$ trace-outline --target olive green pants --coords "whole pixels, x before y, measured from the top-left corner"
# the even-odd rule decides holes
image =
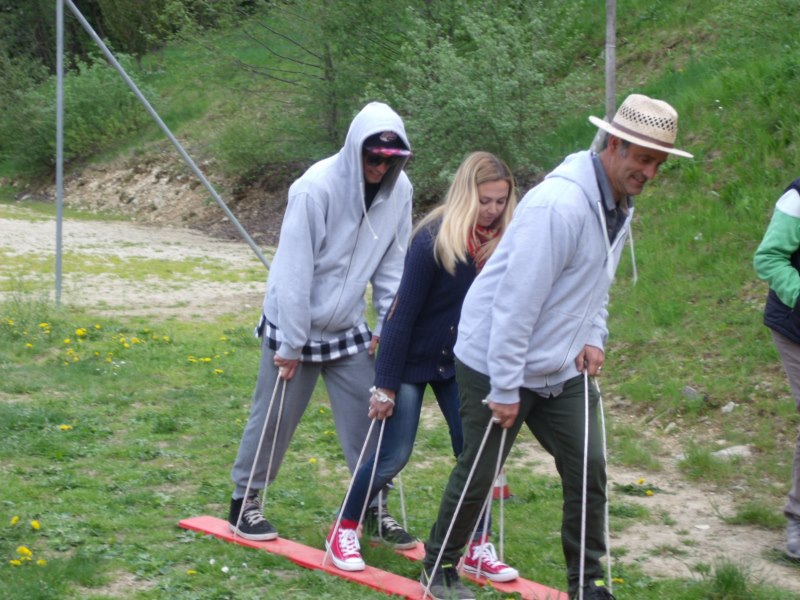
[[[565,381],[563,392],[558,395],[545,398],[528,389],[520,388],[520,410],[514,425],[508,430],[502,458],[504,462],[522,425],[526,424],[543,448],[552,455],[561,478],[563,498],[561,536],[570,596],[576,595],[579,584],[585,417],[584,376]],[[474,463],[491,417],[491,410],[481,402],[490,394],[489,377],[456,361],[456,374],[461,402],[461,414],[465,445],[450,476],[441,501],[438,517],[426,545],[425,567],[431,568],[435,563],[470,471]],[[606,466],[603,451],[603,436],[597,411],[599,396],[596,386],[589,384],[589,435],[587,457],[586,535],[584,581],[602,579],[604,575],[600,561],[605,553],[604,523],[606,496]],[[485,501],[493,486],[502,429],[495,425],[491,430],[445,547],[441,564],[457,564]],[[537,514],[529,514],[524,520],[537,523]],[[526,527],[526,522],[514,522],[513,528]]]

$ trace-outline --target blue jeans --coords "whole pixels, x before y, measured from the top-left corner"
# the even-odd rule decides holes
[[[371,502],[379,491],[397,475],[407,463],[412,452],[418,427],[424,393],[426,385],[430,385],[433,390],[440,408],[448,424],[454,455],[458,456],[463,448],[463,435],[459,410],[458,388],[454,377],[449,379],[424,383],[403,383],[397,392],[392,416],[385,420],[384,431],[378,456],[378,462],[372,486],[369,485],[376,457],[374,453],[357,471],[350,495],[342,511],[343,519],[359,521],[366,497]],[[376,430],[372,435],[376,440],[378,435]]]

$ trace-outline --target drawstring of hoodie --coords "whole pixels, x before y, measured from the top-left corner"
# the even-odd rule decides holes
[[[608,233],[607,223],[601,202],[598,202],[597,205],[603,229],[606,248],[606,269],[610,279],[614,279],[614,270],[613,261],[610,260],[611,254],[611,245]],[[632,228],[629,222],[628,228],[632,265],[632,278],[635,286],[638,279],[638,272],[636,264]]]
[[[401,253],[405,253],[406,249],[401,242],[399,236],[399,215],[397,203],[397,194],[391,193],[390,195],[394,220],[394,231],[395,243]],[[366,208],[366,204],[362,187],[362,213],[363,217],[366,222],[374,240],[378,240],[380,238],[372,226],[368,216],[368,212]],[[380,194],[380,189],[377,193]]]

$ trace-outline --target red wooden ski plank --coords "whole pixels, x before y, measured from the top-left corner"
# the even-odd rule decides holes
[[[520,577],[510,582],[492,582],[484,578],[478,578],[466,572],[461,575],[482,586],[489,586],[503,593],[516,593],[520,594],[523,600],[568,600],[567,594],[526,579]],[[399,550],[396,552],[412,560],[420,560],[425,556],[424,544],[419,541],[416,547],[406,550]]]
[[[409,600],[421,600],[423,591],[420,582],[369,566],[364,571],[346,572],[335,567],[329,558],[325,565],[322,564],[325,553],[323,550],[314,548],[283,538],[267,541],[252,541],[234,535],[228,526],[227,521],[209,516],[202,516],[180,520],[179,527],[212,535],[221,539],[244,546],[263,550],[276,555],[284,556],[302,567],[321,570],[325,572],[369,587],[391,595],[397,595]]]
[[[225,520],[209,516],[202,516],[180,520],[179,527],[212,535],[221,539],[247,547],[259,549],[288,558],[300,566],[312,569],[317,569],[344,579],[358,583],[391,595],[397,595],[410,600],[421,600],[423,591],[419,582],[368,565],[364,571],[347,572],[336,568],[329,559],[323,567],[322,562],[326,552],[284,538],[268,541],[252,541],[233,535]],[[508,593],[519,593],[523,600],[567,600],[567,595],[554,589],[520,578],[512,582],[504,583],[490,582],[483,578],[479,579],[466,574],[469,579],[481,585],[487,585],[501,592]],[[411,560],[420,560],[424,555],[424,546],[419,542],[416,548],[399,552]]]

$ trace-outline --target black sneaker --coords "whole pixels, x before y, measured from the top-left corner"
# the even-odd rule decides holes
[[[371,540],[380,542],[394,549],[403,550],[414,548],[417,544],[417,540],[413,537],[387,512],[377,507],[369,507],[366,513],[363,526],[363,531],[365,535],[369,535]]]
[[[613,595],[602,580],[594,580],[588,582],[583,589],[583,596],[584,600],[616,600]],[[572,598],[578,598],[577,592]]]
[[[278,538],[278,531],[263,517],[259,495],[254,495],[247,499],[242,512],[243,499],[232,499],[228,519],[230,529],[237,535],[245,539],[256,541],[272,540]],[[237,524],[241,514],[241,521]]]
[[[453,565],[443,565],[435,572],[431,575],[431,569],[424,567],[420,579],[420,583],[424,590],[428,589],[428,594],[427,598],[431,597],[435,600],[475,600],[476,596],[467,586],[462,583],[456,569]]]

